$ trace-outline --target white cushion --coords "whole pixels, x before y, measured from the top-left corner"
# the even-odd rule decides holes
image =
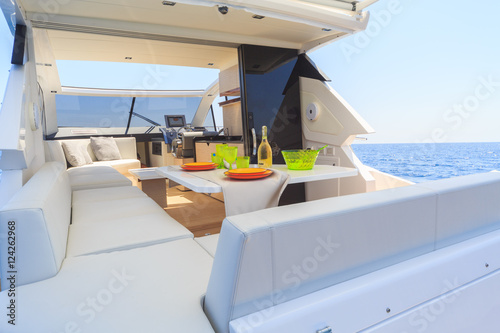
[[[428,252],[433,251],[436,222],[436,195],[430,190],[410,186],[403,188],[339,197],[268,209],[226,218],[222,227],[204,305],[207,314],[217,332],[228,332],[231,320],[302,296],[327,287]]]
[[[91,167],[83,168],[69,168],[67,173],[71,176],[90,175],[98,174],[111,173],[117,173],[116,169],[112,168],[111,166],[101,165],[96,164]]]
[[[500,228],[500,206],[499,202],[500,194],[500,172],[490,172],[459,177],[418,184],[416,186],[434,191],[438,196],[438,202],[436,236],[436,248],[440,248],[451,245],[470,238],[481,235]]]
[[[90,137],[90,144],[93,152],[97,159],[97,160],[102,161],[118,160],[122,158],[119,150],[114,138],[110,137]]]
[[[215,255],[219,238],[219,234],[215,234],[206,236],[202,237],[198,237],[194,240],[201,246],[213,257],[215,257]]]
[[[73,203],[72,222],[74,224],[85,224],[102,223],[106,221],[132,217],[138,218],[145,213],[154,213],[158,212],[166,214],[166,212],[155,202],[151,198],[147,197],[112,200],[90,203],[86,204],[82,203]]]
[[[183,238],[193,238],[193,234],[169,215],[149,197],[136,187],[127,186],[74,191],[72,223],[69,236],[67,256],[75,256],[114,251],[146,246],[163,242],[167,242]]]
[[[28,181],[0,211],[0,242],[1,286],[8,286],[6,279],[9,274],[5,273],[10,270],[7,266],[8,232],[8,221],[16,221],[16,269],[19,273],[16,281],[18,286],[46,279],[55,275],[58,271],[65,256],[71,209],[71,191],[66,166],[58,162],[50,162],[43,165],[41,169]]]
[[[143,214],[115,219],[108,219],[95,223],[73,223],[70,228],[67,251],[67,257],[129,249],[173,241],[184,238],[193,238],[193,234],[183,226],[164,212],[154,212],[150,213],[144,210]]]
[[[114,138],[117,145],[120,151],[120,156],[121,154],[122,159],[136,159],[137,161],[137,156],[136,141],[135,137],[122,137],[118,138]]]
[[[72,190],[77,191],[75,190],[91,189],[107,187],[126,186],[131,186],[132,182],[126,177],[119,173],[117,174],[107,174],[85,175],[71,177],[70,180]]]
[[[0,332],[77,332],[108,333],[112,332],[129,333],[146,332],[150,333],[179,332],[214,332],[201,307],[201,299],[206,289],[212,262],[212,258],[191,239],[185,239],[159,245],[126,251],[72,258],[65,261],[59,274],[51,279],[17,289],[17,317],[16,326],[9,325],[5,316],[0,322]],[[3,291],[0,295],[0,304],[8,304],[8,295]],[[95,311],[90,303],[93,300],[100,311]]]
[[[132,182],[118,171],[110,166],[95,166],[90,168],[72,168],[68,169],[68,173],[70,176],[70,182],[73,191],[78,190],[122,186],[131,186]]]
[[[141,167],[141,164],[139,160],[135,159],[120,159],[122,160],[106,161],[102,161],[94,162],[95,165],[105,165],[110,166],[114,168],[118,171],[123,174],[127,174],[129,169],[137,169]]]
[[[102,202],[108,200],[116,200],[136,198],[146,198],[145,194],[141,190],[134,186],[126,186],[124,187],[115,187],[85,190],[81,190],[73,192],[73,196],[72,205],[76,206],[80,204],[85,204],[97,202]]]

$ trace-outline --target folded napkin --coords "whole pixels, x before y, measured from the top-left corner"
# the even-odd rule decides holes
[[[225,203],[226,216],[230,216],[260,210],[266,208],[274,207],[278,205],[279,199],[290,178],[288,174],[277,170],[273,170],[273,174],[265,178],[250,180],[238,180],[232,179],[224,175],[225,169],[218,169],[209,171],[199,171],[191,174],[197,177],[199,177],[217,184],[221,185]]]

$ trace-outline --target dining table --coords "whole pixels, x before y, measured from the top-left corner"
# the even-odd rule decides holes
[[[269,169],[273,172],[264,178],[253,180],[238,180],[227,177],[225,170],[217,169],[199,171],[186,170],[179,166],[171,166],[159,167],[155,169],[158,174],[188,188],[195,192],[209,194],[222,192],[224,198],[226,217],[278,206],[280,197],[287,185],[299,183],[320,181],[354,176],[358,174],[358,169],[327,165],[316,165],[310,170],[289,170],[286,165],[275,164]],[[258,165],[250,165],[257,170]]]
[[[356,176],[358,174],[358,170],[354,168],[326,165],[316,165],[310,170],[289,170],[286,165],[277,164],[273,164],[270,169],[285,173],[287,173],[290,177],[288,184],[303,183],[348,177]],[[177,183],[186,187],[195,192],[202,193],[218,193],[222,192],[222,186],[206,179],[196,176],[196,171],[191,171],[187,172],[177,165],[173,166],[169,166],[159,167],[155,169],[158,174],[172,180]],[[258,167],[255,165],[251,165],[251,167]]]

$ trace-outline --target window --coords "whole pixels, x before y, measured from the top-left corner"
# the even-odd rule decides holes
[[[117,128],[126,128],[133,99],[132,97],[107,97],[89,96],[57,95],[56,100],[58,127],[65,127]],[[160,126],[165,127],[164,115],[171,115],[182,114],[186,116],[187,123],[191,123],[201,101],[201,97],[137,97],[134,106],[134,116],[132,117],[130,127],[148,127],[157,122]]]

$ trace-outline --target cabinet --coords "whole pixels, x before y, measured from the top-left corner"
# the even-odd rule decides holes
[[[219,73],[219,84],[220,96],[231,97],[230,99],[219,103],[219,105],[222,109],[223,117],[223,125],[225,136],[242,136],[243,132],[241,104],[240,93],[239,71],[237,64],[224,70]]]

